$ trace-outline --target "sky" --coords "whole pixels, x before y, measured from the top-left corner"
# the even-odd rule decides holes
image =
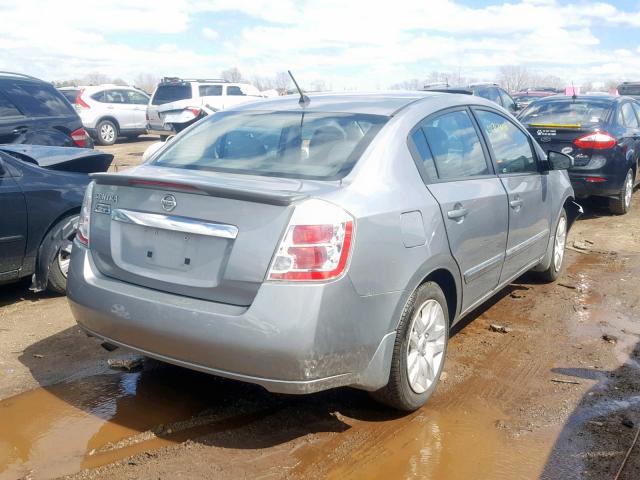
[[[0,0],[0,69],[25,73],[50,81],[78,78],[94,71],[132,82],[139,73],[150,73],[158,76],[217,77],[222,70],[236,66],[246,76],[270,76],[290,68],[303,86],[320,81],[333,90],[354,89],[360,90],[383,89],[403,80],[428,77],[431,71],[456,72],[462,76],[491,81],[501,65],[521,65],[540,74],[554,74],[568,81],[640,80],[640,0],[601,1],[517,0],[504,1],[436,0],[267,0],[114,0],[62,2],[31,0]]]

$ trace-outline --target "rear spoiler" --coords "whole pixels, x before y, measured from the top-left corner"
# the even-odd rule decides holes
[[[225,179],[216,179],[208,178],[204,181],[174,175],[164,176],[147,176],[133,175],[122,172],[120,173],[95,173],[90,175],[96,184],[105,185],[133,186],[140,188],[162,189],[172,191],[181,191],[191,193],[274,205],[287,206],[297,201],[307,198],[309,194],[293,190],[276,190],[251,188],[252,184],[259,183],[254,181],[229,181]]]

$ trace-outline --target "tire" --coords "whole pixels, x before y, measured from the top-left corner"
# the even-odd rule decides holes
[[[611,213],[620,215],[628,213],[631,207],[631,199],[633,191],[634,179],[633,170],[629,169],[625,178],[625,180],[617,197],[610,199],[609,204],[609,209]]]
[[[160,141],[164,142],[165,141],[166,141],[169,136],[167,135],[160,135]]]
[[[53,260],[50,265],[49,269],[48,282],[47,288],[55,293],[66,294],[67,276],[72,243],[75,236],[75,228],[73,228],[71,233],[68,237],[64,239],[64,243],[56,253]],[[54,226],[53,229],[61,228],[70,223],[77,225],[78,219],[78,215],[71,215],[63,219]]]
[[[568,224],[566,210],[563,208],[555,228],[553,239],[553,246],[550,265],[546,270],[537,273],[538,278],[543,281],[549,283],[554,282],[559,276],[562,269],[565,252]]]
[[[443,368],[449,336],[449,314],[445,296],[440,287],[434,282],[427,282],[422,285],[409,297],[401,315],[394,348],[388,385],[379,390],[371,393],[374,399],[393,408],[404,411],[413,411],[423,406],[435,391]],[[428,334],[416,342],[420,325],[420,318],[426,318],[428,323],[423,331]],[[425,359],[431,356],[431,363]],[[425,317],[419,316],[421,311]]]
[[[96,135],[97,143],[104,146],[112,145],[116,143],[118,136],[118,129],[115,123],[110,120],[101,120],[96,127]]]

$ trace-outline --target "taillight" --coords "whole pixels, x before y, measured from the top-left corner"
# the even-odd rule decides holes
[[[82,127],[70,133],[70,135],[76,146],[81,147],[87,147],[87,141],[89,140],[89,136],[85,129]]]
[[[189,111],[195,116],[193,117],[198,117],[201,113],[201,108],[197,107],[188,107],[185,109]]]
[[[80,89],[76,98],[75,103],[76,107],[87,109],[91,108],[89,104],[88,104],[82,99],[82,95],[84,91],[84,89]]]
[[[354,233],[354,220],[346,211],[325,201],[313,199],[304,202],[296,207],[283,238],[271,264],[267,279],[272,280],[303,281],[328,280],[336,278],[343,274],[346,269]]]
[[[78,241],[86,246],[89,246],[90,232],[90,223],[94,182],[92,181],[87,186],[84,197],[78,222],[77,237]]]
[[[595,133],[590,133],[579,138],[574,141],[574,145],[579,148],[586,149],[606,149],[613,148],[617,143],[615,138],[609,134],[605,132],[593,132]]]

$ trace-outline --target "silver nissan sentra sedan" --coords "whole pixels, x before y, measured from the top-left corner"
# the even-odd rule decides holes
[[[433,394],[442,370],[451,326],[518,276],[529,270],[552,282],[561,270],[568,227],[579,213],[566,171],[573,159],[553,151],[547,156],[509,112],[479,97],[444,93],[396,93],[315,95],[304,101],[292,96],[248,104],[213,115],[182,132],[140,166],[125,172],[94,174],[83,205],[69,271],[68,296],[77,322],[90,334],[113,345],[126,347],[160,360],[204,372],[262,385],[269,391],[302,394],[348,385],[369,391],[379,400],[400,410],[416,410]]]

